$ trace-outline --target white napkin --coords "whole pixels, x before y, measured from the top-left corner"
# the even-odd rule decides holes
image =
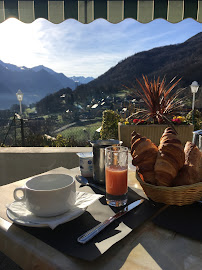
[[[89,206],[102,197],[104,195],[92,194],[84,192],[78,192],[77,190],[76,195],[76,201],[75,206],[68,211],[61,215],[56,216],[52,217],[38,217],[36,216],[28,210],[27,209],[24,201],[15,201],[10,205],[7,208],[7,214],[10,219],[15,223],[20,224],[25,226],[42,227],[48,226],[52,229],[54,229],[59,225],[70,221],[74,219],[84,213],[88,206]]]

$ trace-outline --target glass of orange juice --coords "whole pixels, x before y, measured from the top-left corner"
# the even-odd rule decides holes
[[[111,206],[119,207],[127,204],[127,195],[128,187],[127,182],[128,176],[128,148],[123,146],[110,146],[106,148],[105,149],[105,172],[106,194],[106,199],[107,203]]]

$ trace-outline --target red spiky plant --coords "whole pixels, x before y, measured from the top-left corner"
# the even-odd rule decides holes
[[[142,92],[137,90],[139,97],[143,100],[145,105],[145,109],[140,109],[135,113],[131,115],[128,119],[138,115],[146,121],[152,118],[155,123],[162,124],[163,122],[172,123],[169,119],[169,115],[174,115],[180,109],[184,106],[182,98],[178,99],[179,94],[180,90],[177,91],[173,94],[170,93],[174,89],[181,79],[181,78],[174,82],[176,77],[172,79],[167,86],[164,77],[160,82],[160,77],[157,78],[157,80],[149,81],[147,76],[142,75],[143,77],[143,83],[136,79],[142,90]]]

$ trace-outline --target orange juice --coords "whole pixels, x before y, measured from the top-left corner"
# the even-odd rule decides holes
[[[127,193],[127,169],[124,167],[117,166],[111,165],[110,167],[106,167],[105,173],[106,181],[106,191],[108,194],[118,196]]]

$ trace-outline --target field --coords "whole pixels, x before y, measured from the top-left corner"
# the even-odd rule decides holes
[[[60,133],[64,138],[71,138],[78,142],[80,146],[88,145],[89,144],[88,141],[91,140],[97,139],[99,138],[99,134],[96,130],[101,127],[101,120],[99,120],[93,123],[85,123],[85,122],[78,125],[73,126],[68,128]]]

